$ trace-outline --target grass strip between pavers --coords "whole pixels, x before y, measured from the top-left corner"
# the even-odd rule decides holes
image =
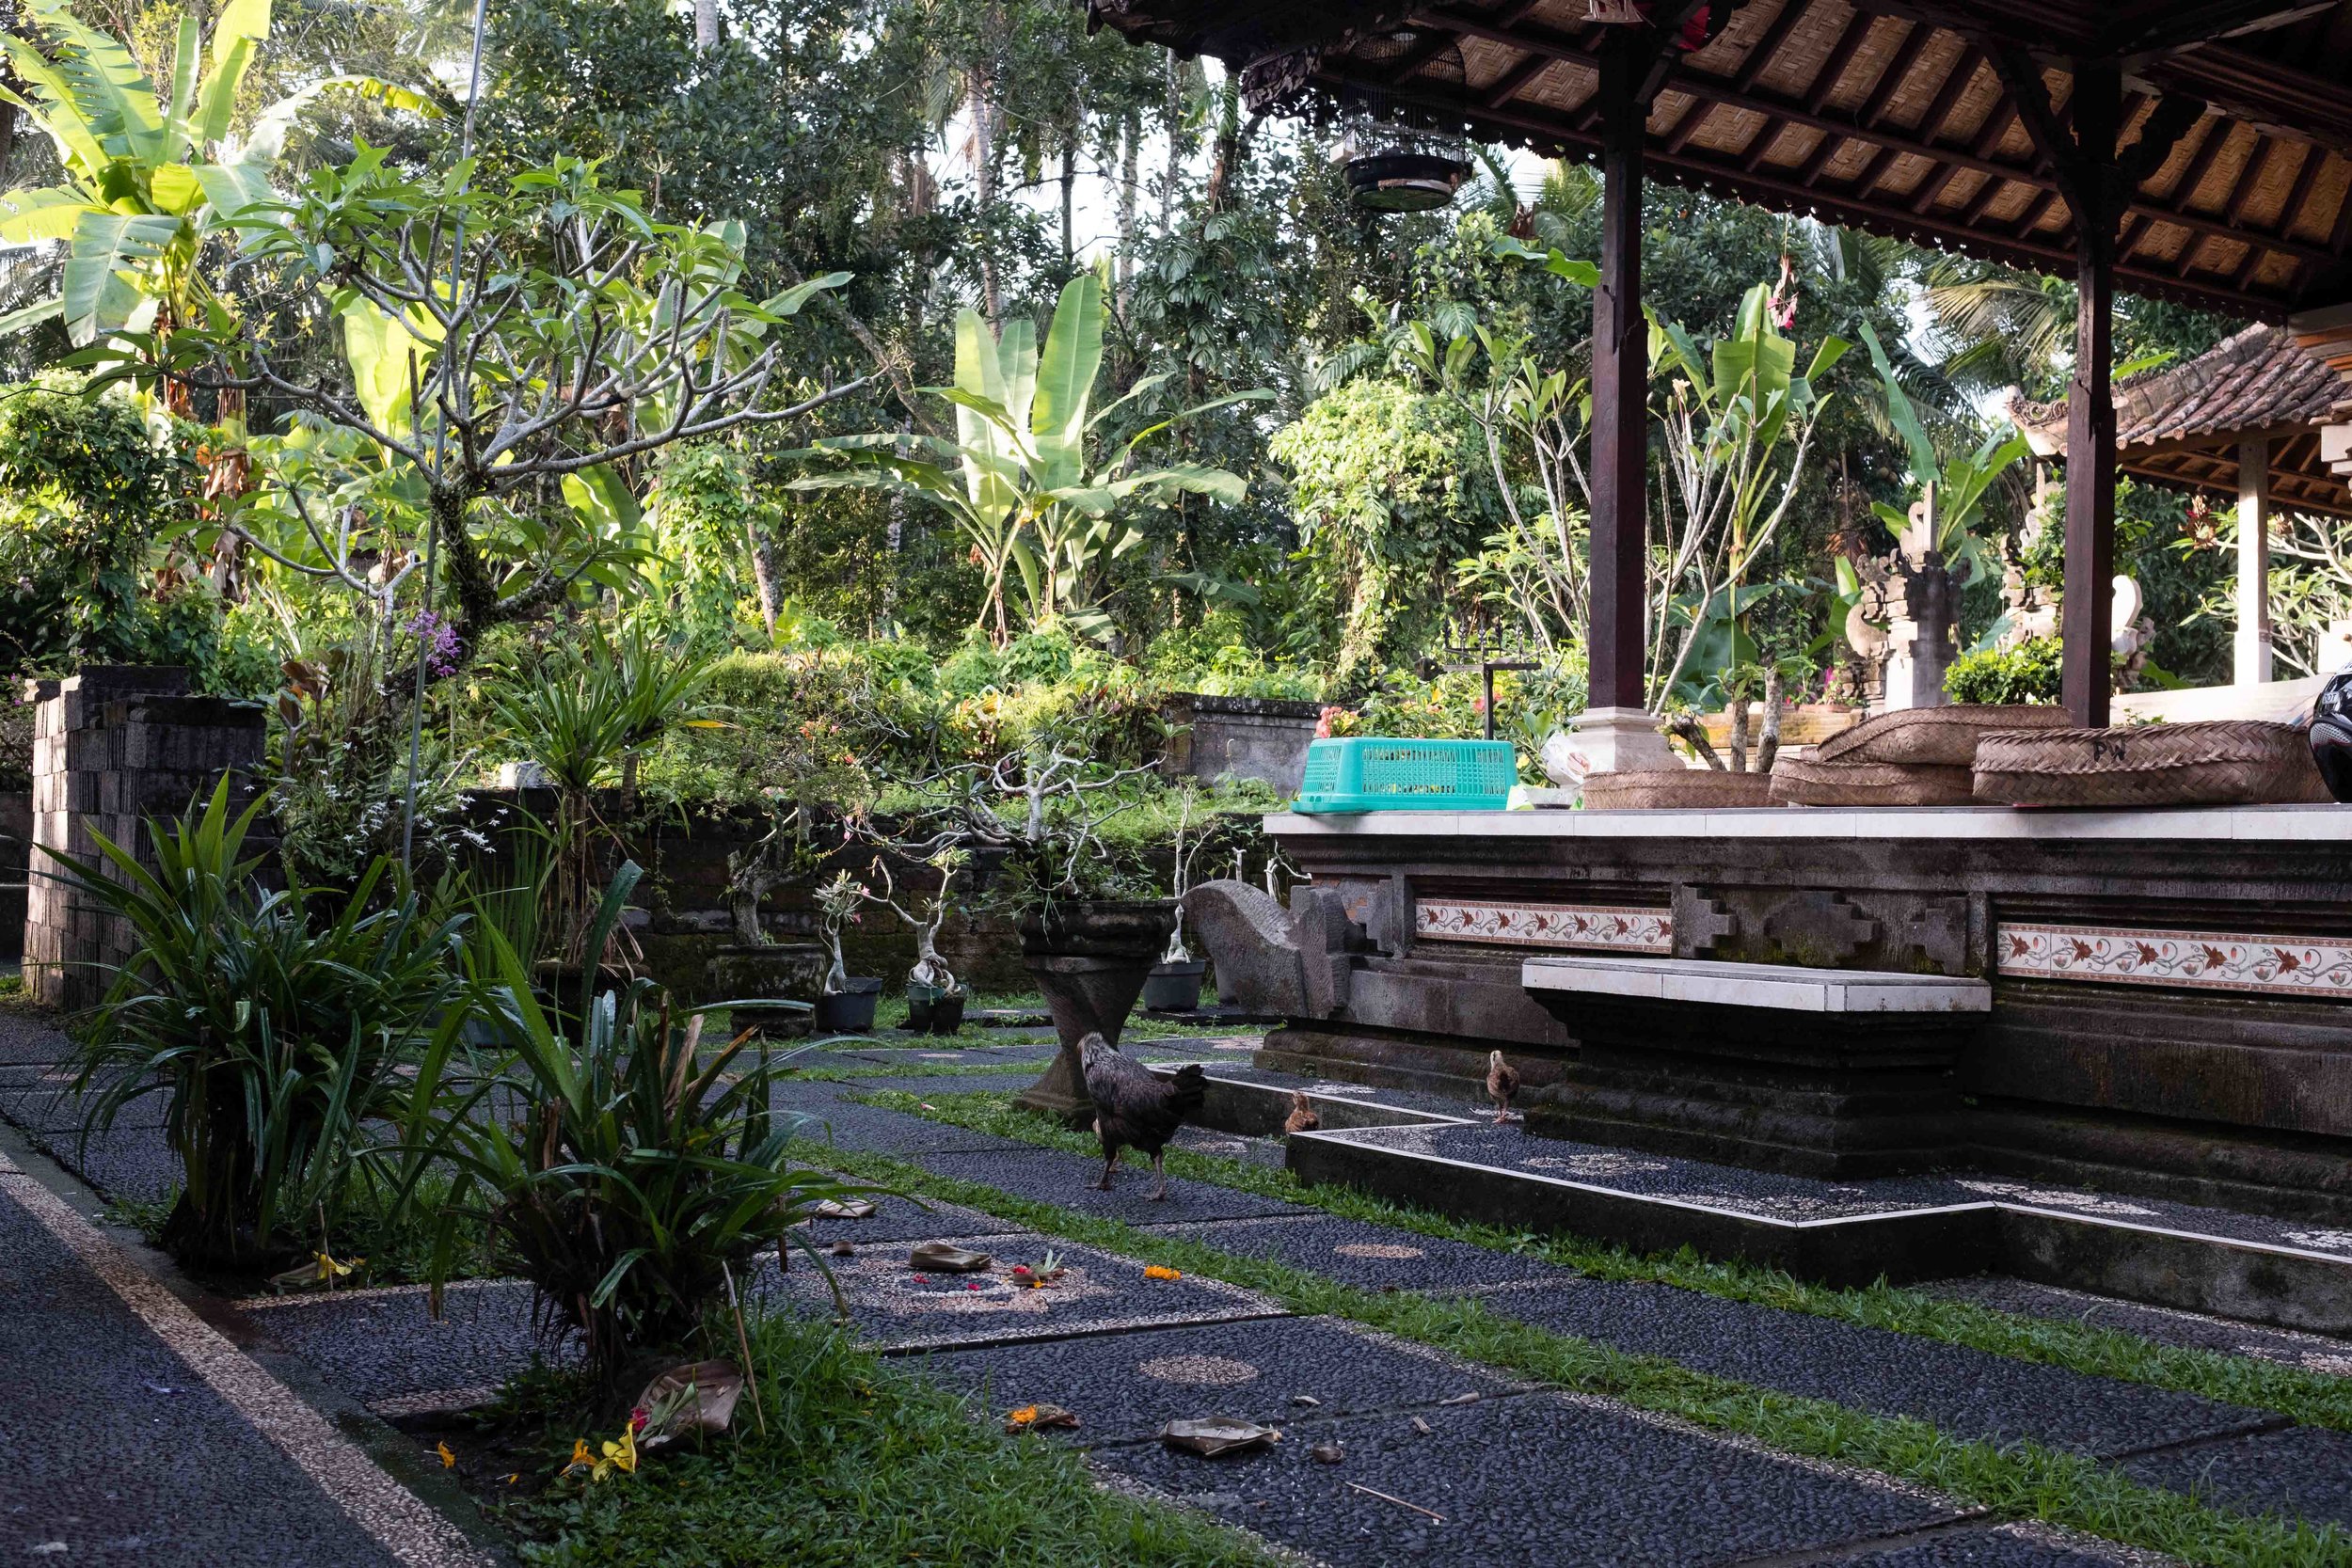
[[[1220,1280],[1271,1297],[1297,1315],[1340,1318],[1538,1382],[1750,1439],[1768,1449],[1873,1471],[1927,1487],[2007,1518],[2030,1519],[2217,1568],[2314,1568],[2352,1564],[2352,1536],[2331,1525],[2232,1513],[2202,1505],[2192,1496],[2142,1485],[2109,1465],[2022,1440],[2004,1445],[1957,1439],[1916,1418],[1882,1417],[1694,1371],[1664,1358],[1634,1355],[1498,1316],[1474,1298],[1438,1299],[1407,1291],[1371,1292],[1268,1259],[1232,1254],[1191,1239],[1157,1234],[959,1179],[937,1176],[910,1162],[876,1152],[822,1146],[809,1148],[807,1159],[910,1196],[972,1208],[1051,1236]]]
[[[1623,1248],[1572,1237],[1516,1232],[1389,1202],[1348,1188],[1302,1184],[1289,1170],[1170,1148],[1164,1163],[1173,1174],[1321,1210],[1336,1216],[1389,1226],[1500,1251],[1539,1257],[1598,1279],[1661,1283],[1730,1299],[1931,1338],[2008,1357],[2277,1412],[2304,1424],[2352,1432],[2352,1380],[2254,1357],[2161,1343],[2124,1330],[2023,1315],[1881,1284],[1860,1289],[1832,1289],[1751,1263],[1707,1261],[1690,1251],[1643,1258]],[[902,1091],[871,1091],[856,1100],[947,1124],[1099,1159],[1097,1142],[1011,1105],[1008,1097],[975,1092],[933,1104]]]
[[[592,1451],[616,1433],[619,1418],[582,1429],[576,1384],[518,1380],[481,1441],[450,1435],[492,1515],[516,1534],[516,1555],[532,1568],[678,1568],[679,1564],[823,1564],[827,1568],[899,1568],[915,1563],[1122,1564],[1137,1568],[1279,1568],[1292,1560],[1217,1520],[1162,1499],[1124,1495],[1099,1485],[1075,1451],[1039,1435],[1004,1436],[973,1398],[947,1390],[915,1370],[887,1362],[834,1327],[782,1315],[759,1315],[749,1326],[760,1408],[744,1397],[727,1438],[650,1451],[638,1472],[597,1481],[580,1475],[512,1493],[495,1478],[503,1469],[554,1470],[574,1435],[586,1437]]]

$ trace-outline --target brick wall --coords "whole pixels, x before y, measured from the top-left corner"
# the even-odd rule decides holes
[[[177,667],[92,666],[64,679],[28,682],[28,699],[36,704],[32,766],[32,868],[24,928],[24,974],[27,990],[36,1001],[70,1009],[87,1006],[103,996],[112,973],[135,949],[129,930],[44,870],[56,868],[55,851],[87,863],[101,856],[94,832],[151,861],[144,818],[178,816],[199,795],[208,796],[225,770],[244,777],[236,804],[242,810],[263,755],[266,719],[261,709],[216,698],[187,695],[188,671]]]

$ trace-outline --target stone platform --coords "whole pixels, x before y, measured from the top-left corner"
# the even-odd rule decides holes
[[[1524,1077],[1524,1105],[1571,1137],[1739,1161],[1742,1124],[1777,1124],[1752,1141],[1776,1168],[1802,1168],[1808,1146],[1840,1172],[1839,1139],[1887,1116],[1851,1073],[1748,1071],[1773,1050],[1763,1014],[1727,985],[1720,1015],[1700,1021],[1739,1062],[1675,1054],[1673,1040],[1628,1022],[1624,1002],[1535,994],[1523,981],[1527,967],[1557,956],[1762,974],[1780,968],[1942,977],[1987,989],[1990,1009],[1947,1030],[1881,1145],[2044,1186],[2086,1187],[2352,1229],[2352,810],[2318,805],[2104,812],[1947,808],[1436,812],[1267,817],[1265,827],[1311,879],[1271,914],[1236,893],[1225,926],[1195,911],[1196,930],[1275,956],[1257,964],[1210,946],[1221,974],[1261,975],[1287,1017],[1258,1060],[1298,1074],[1477,1098],[1489,1049],[1503,1048]],[[1711,1149],[1692,1140],[1723,1128],[1734,1135]]]
[[[1288,1166],[1306,1180],[1339,1184],[1466,1219],[1606,1239],[1645,1253],[1689,1245],[1708,1258],[1745,1259],[1827,1283],[1858,1286],[1882,1276],[1898,1283],[1979,1272],[2288,1328],[2352,1335],[2352,1229],[1963,1169],[1872,1180],[1823,1180],[1551,1137],[1440,1109],[1444,1101],[1211,1062],[1205,1123],[1244,1135],[1279,1127],[1294,1089],[1306,1089],[1325,1126],[1288,1139]]]

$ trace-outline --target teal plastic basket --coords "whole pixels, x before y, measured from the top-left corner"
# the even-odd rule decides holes
[[[1301,814],[1347,814],[1399,810],[1496,811],[1507,809],[1509,793],[1518,779],[1513,745],[1502,741],[1349,737],[1311,741],[1300,793],[1292,809]]]

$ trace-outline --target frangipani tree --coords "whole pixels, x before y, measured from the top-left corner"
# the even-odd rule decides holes
[[[389,166],[383,150],[364,147],[346,166],[317,172],[293,199],[258,201],[231,214],[248,265],[275,272],[322,313],[342,321],[352,379],[345,385],[292,377],[215,303],[199,326],[169,335],[118,333],[115,372],[256,392],[365,438],[388,467],[422,488],[432,544],[439,549],[461,660],[488,627],[531,614],[613,565],[611,548],[579,546],[596,508],[578,505],[617,468],[677,442],[805,415],[871,379],[819,389],[797,384],[782,327],[817,293],[848,282],[848,273],[828,274],[762,301],[739,293],[744,235],[738,224],[681,225],[653,221],[635,192],[606,187],[595,164],[568,158],[478,187],[471,160],[415,177]],[[806,394],[788,404],[775,394],[787,384]]]
[[[1100,277],[1084,272],[1064,287],[1041,349],[1030,322],[1015,319],[995,335],[977,311],[966,308],[958,318],[955,386],[930,389],[955,405],[955,438],[884,433],[823,440],[813,451],[845,454],[856,467],[798,480],[799,490],[882,485],[917,495],[947,513],[975,552],[987,585],[976,625],[989,626],[1000,643],[1009,636],[1005,596],[1009,581],[1019,580],[1034,623],[1060,616],[1083,622],[1094,613],[1087,595],[1089,573],[1139,544],[1140,534],[1115,515],[1120,502],[1188,492],[1237,503],[1246,483],[1228,470],[1185,463],[1138,471],[1131,467],[1142,443],[1184,420],[1228,404],[1272,396],[1261,388],[1194,406],[1148,426],[1104,455],[1095,450],[1098,432],[1113,416],[1168,380],[1167,375],[1145,376],[1100,411],[1090,405],[1103,357],[1104,301]]]

